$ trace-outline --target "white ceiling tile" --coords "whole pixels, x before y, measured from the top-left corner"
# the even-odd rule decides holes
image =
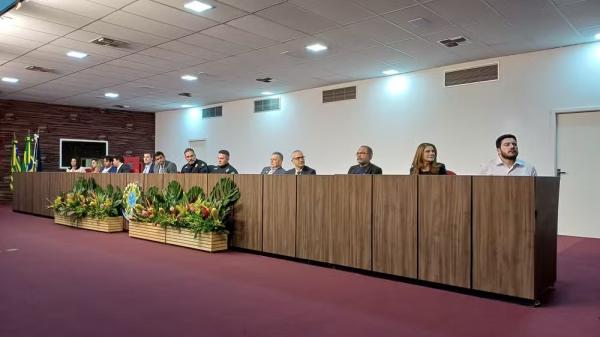
[[[61,38],[52,42],[51,41],[51,45],[62,47],[67,49],[72,50],[83,52],[90,54],[101,55],[106,57],[110,57],[115,58],[122,57],[128,55],[131,51],[125,51],[121,49],[97,45],[92,43],[79,41],[67,38]]]
[[[19,10],[19,14],[32,17],[39,19],[77,28],[81,27],[95,20],[96,19],[80,15],[79,15],[62,10],[46,6],[41,5],[37,3],[29,1],[24,3],[22,7]]]
[[[160,3],[165,4],[177,9],[183,10],[191,14],[207,18],[221,23],[229,21],[247,14],[247,12],[241,10],[234,7],[229,6],[224,3],[211,0],[203,0],[202,2],[209,5],[213,6],[213,8],[200,13],[195,12],[184,7],[186,3],[190,2],[190,0],[153,0]]]
[[[14,46],[18,46],[29,50],[34,49],[46,43],[44,42],[34,41],[21,38],[13,36],[6,34],[2,34],[4,35],[0,35],[0,44],[2,44]]]
[[[175,52],[161,48],[155,47],[138,52],[138,54],[145,55],[170,61],[171,62],[180,64],[182,66],[194,65],[203,63],[207,61],[201,58],[187,55]]]
[[[418,5],[384,15],[385,18],[416,34],[423,35],[437,32],[446,28],[450,23],[422,6]],[[408,22],[416,19],[424,19],[423,24],[418,25]]]
[[[172,7],[171,7],[148,0],[139,0],[122,9],[124,11],[135,14],[143,17],[172,25],[192,31],[199,31],[213,26],[219,23]]]
[[[342,25],[363,20],[374,16],[375,13],[366,9],[347,0],[291,0],[290,2],[304,9],[324,17]]]
[[[149,34],[139,31],[122,27],[120,26],[101,21],[97,21],[85,27],[84,31],[96,33],[100,35],[119,40],[122,40],[126,42],[143,44],[148,45],[154,45],[163,43],[169,40],[168,38],[158,36]]]
[[[458,61],[458,58],[447,50],[448,48],[427,40],[419,38],[415,38],[391,43],[390,46],[407,54],[416,60],[423,61],[428,64],[441,64],[445,63],[445,60],[449,60],[448,62]]]
[[[277,42],[257,35],[223,24],[208,29],[203,31],[202,34],[206,35],[226,41],[254,49],[261,48],[266,46],[271,45]]]
[[[18,38],[46,43],[58,38],[58,36],[56,35],[46,33],[27,29],[16,26],[10,26],[2,27],[2,32],[1,30],[2,35],[6,35]]]
[[[232,6],[238,8],[247,12],[255,12],[274,5],[284,2],[286,0],[221,0],[219,1]]]
[[[426,3],[424,6],[430,9],[443,18],[453,23],[462,26],[483,23],[489,20],[499,20],[500,18],[496,12],[479,0],[437,0]]]
[[[481,20],[473,24],[462,27],[474,38],[488,45],[496,45],[508,43],[510,41],[516,41],[525,40],[522,35],[523,32],[518,29],[517,27],[509,25],[499,18],[494,18],[490,17],[486,20]]]
[[[109,62],[109,64],[121,65],[129,67],[133,69],[146,70],[150,71],[152,72],[148,75],[161,73],[176,69],[182,67],[177,64],[173,63],[168,60],[161,59],[139,54],[132,54],[125,57]]]
[[[308,34],[312,34],[335,28],[338,26],[335,22],[301,8],[289,3],[283,3],[257,12],[256,14],[262,17],[288,27]]]
[[[201,47],[218,52],[227,56],[249,51],[252,49],[245,46],[239,45],[219,39],[199,33],[197,33],[180,39],[178,40],[182,42],[187,43]]]
[[[282,42],[306,36],[305,34],[273,22],[254,15],[248,15],[228,22],[229,25],[249,32],[269,39]]]
[[[376,17],[371,19],[347,26],[344,28],[352,29],[356,35],[362,38],[367,38],[384,43],[389,43],[414,37],[414,34],[385,20],[380,17]]]
[[[55,61],[36,57],[35,53],[30,53],[19,57],[3,66],[12,71],[18,73],[22,76],[37,78],[42,78],[46,80],[51,79],[71,73],[81,69],[81,67],[77,67],[72,65],[56,62]],[[52,72],[45,73],[26,70],[25,68],[32,65],[43,67],[52,70]]]
[[[560,6],[559,9],[576,28],[581,30],[596,26],[600,26],[600,1],[594,0],[586,0],[588,1],[583,1]]]
[[[5,50],[2,44],[0,44],[0,63],[3,63],[8,62],[18,57],[21,53],[14,51],[9,50]]]
[[[31,0],[34,2],[63,11],[72,13],[90,18],[97,19],[109,14],[116,9],[106,6],[102,5],[98,3],[93,2],[84,0],[70,1],[58,0]]]
[[[116,25],[147,33],[166,38],[178,38],[191,33],[191,31],[155,21],[122,11],[118,11],[102,19],[103,22],[107,22]]]
[[[89,0],[89,1],[101,4],[107,6],[117,9],[119,9],[135,1],[136,0]]]
[[[354,0],[352,1],[378,14],[380,14],[400,9],[408,7],[417,3],[417,1],[413,0]]]
[[[401,63],[405,62],[408,63],[413,61],[412,57],[398,50],[384,46],[378,46],[371,48],[357,51],[354,53],[365,56],[372,60],[376,62],[387,63]]]
[[[214,60],[223,58],[226,55],[208,49],[181,42],[179,40],[175,40],[159,45],[158,47],[169,50],[196,57],[207,60]]]
[[[139,79],[150,75],[146,71],[119,66],[112,64],[102,64],[80,71],[87,76],[99,76],[111,78],[120,79],[124,81],[130,81]]]
[[[89,53],[87,57],[79,59],[70,57],[66,55],[70,50],[70,48],[51,44],[47,44],[38,48],[37,51],[48,55],[52,54],[52,58],[56,58],[60,62],[62,62],[79,66],[83,66],[87,67],[106,62],[111,60],[112,57]]]
[[[74,40],[85,44],[83,45],[89,44],[94,48],[99,48],[106,49],[105,55],[112,55],[112,51],[116,53],[131,53],[142,49],[149,48],[151,44],[143,44],[129,40],[125,41],[122,36],[118,39],[126,42],[127,42],[127,45],[120,47],[115,47],[103,46],[92,44],[90,42],[102,36],[113,38],[115,37],[111,35],[102,33],[100,32],[116,32],[117,28],[114,29],[110,27],[111,25],[99,22],[101,26],[96,26],[92,29],[99,31],[95,32],[80,30],[75,31],[65,36],[66,39]],[[145,34],[140,35],[134,31],[121,29],[129,38],[141,38],[141,40],[145,40],[150,43],[151,40],[156,38]],[[62,38],[52,42],[63,41],[63,37]],[[165,41],[161,37],[159,41]]]
[[[55,23],[48,21],[35,18],[20,14],[20,10],[16,12],[12,12],[8,15],[3,16],[6,17],[11,17],[13,20],[8,20],[12,26],[13,25],[30,30],[47,33],[55,35],[64,35],[74,31],[74,27],[67,26]]]

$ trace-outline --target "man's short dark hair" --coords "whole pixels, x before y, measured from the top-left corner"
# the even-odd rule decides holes
[[[516,136],[515,136],[511,134],[506,134],[502,135],[496,139],[496,148],[499,149],[500,149],[501,145],[503,140],[507,138],[511,138],[515,139],[515,141],[517,140]]]
[[[191,152],[195,154],[195,151],[191,148],[187,148],[184,150],[184,154],[188,152]]]
[[[120,155],[116,155],[118,156],[114,156],[113,159],[117,159],[119,162],[124,163],[124,157]]]
[[[144,152],[143,155],[148,154],[154,159],[154,154],[151,152]]]
[[[155,152],[154,156],[155,158],[159,156],[161,156],[165,157],[164,153],[160,151],[156,151],[158,152]]]
[[[222,154],[228,156],[226,157],[230,157],[230,154],[228,150],[221,150],[217,152],[220,154]]]
[[[284,158],[282,153],[278,152],[273,152],[272,155],[276,155],[279,156],[282,161],[283,161],[283,157]]]
[[[105,155],[104,160],[111,162],[113,161],[113,157],[111,156],[106,156]]]

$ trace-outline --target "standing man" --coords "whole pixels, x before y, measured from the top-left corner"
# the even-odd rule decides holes
[[[230,154],[228,150],[219,150],[217,157],[217,165],[212,165],[208,168],[210,173],[233,174],[238,174],[238,172],[229,162]]]
[[[154,156],[155,158],[155,162],[152,173],[177,173],[177,169],[176,164],[165,159],[165,156],[163,152],[159,151],[157,151]]]
[[[286,172],[287,174],[300,175],[316,175],[316,171],[313,169],[305,165],[305,158],[302,151],[296,150],[291,153],[291,160],[294,166],[294,167]]]
[[[204,161],[197,159],[194,150],[190,148],[186,148],[184,152],[184,156],[187,164],[182,167],[181,173],[209,173],[208,166]]]
[[[261,172],[261,174],[272,175],[281,175],[286,174],[286,170],[282,168],[283,156],[280,152],[273,152],[271,158],[271,166],[264,167]]]
[[[536,169],[531,165],[521,160],[517,159],[518,154],[517,137],[511,134],[504,134],[497,138],[496,143],[497,157],[491,161],[482,169],[481,174],[484,175],[512,176],[537,176]]]
[[[116,173],[117,168],[113,166],[113,158],[110,156],[105,156],[103,159],[103,167],[100,173]]]
[[[351,166],[347,174],[382,174],[382,169],[379,167],[371,163],[371,158],[372,160],[373,152],[369,146],[363,145],[359,147],[356,154],[358,165]]]
[[[154,168],[153,156],[152,153],[144,153],[143,156],[144,168],[142,172],[143,173],[147,174],[148,173],[152,173]]]
[[[131,168],[126,164],[124,164],[124,161],[123,156],[119,156],[114,156],[113,159],[113,166],[116,167],[116,173],[129,173],[131,172]]]

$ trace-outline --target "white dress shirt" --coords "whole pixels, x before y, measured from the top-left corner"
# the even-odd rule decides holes
[[[521,160],[517,159],[514,164],[510,167],[506,166],[498,156],[482,168],[481,175],[508,176],[537,176],[537,173],[535,167]]]

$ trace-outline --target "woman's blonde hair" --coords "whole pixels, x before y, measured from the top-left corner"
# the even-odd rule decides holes
[[[434,162],[431,164],[430,173],[433,174],[438,174],[440,169],[441,165],[437,163],[437,149],[434,144],[428,143],[422,143],[417,147],[410,171],[410,175],[419,175],[421,171],[425,166],[423,159],[423,155],[426,148],[429,146],[433,148],[435,152]]]

